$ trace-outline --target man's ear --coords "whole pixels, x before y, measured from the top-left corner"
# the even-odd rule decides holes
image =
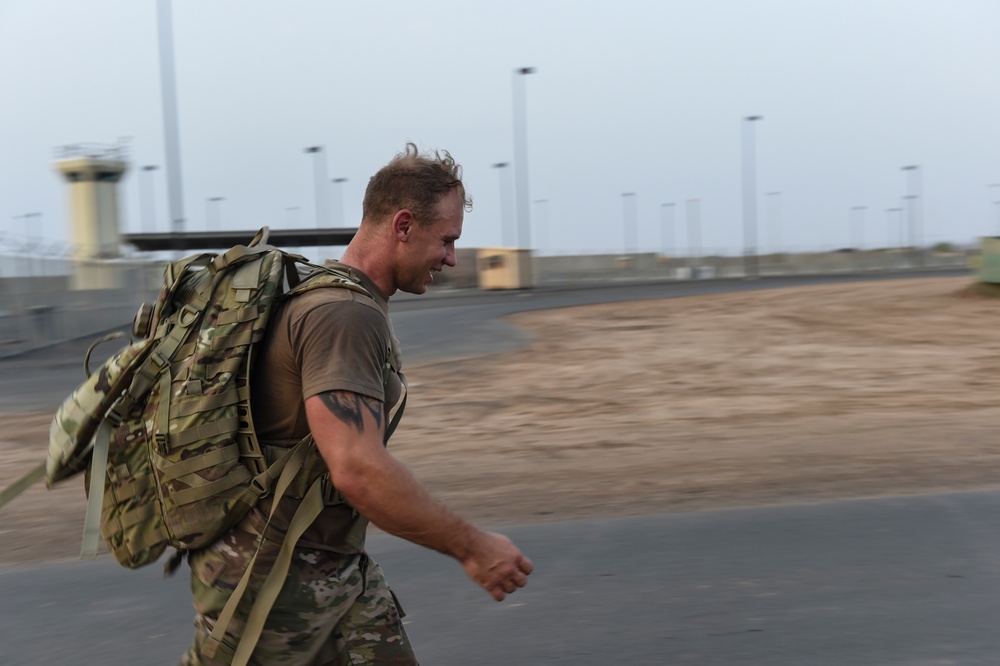
[[[395,214],[392,220],[392,226],[394,235],[399,242],[408,242],[415,223],[415,219],[413,213],[407,209],[402,209]]]

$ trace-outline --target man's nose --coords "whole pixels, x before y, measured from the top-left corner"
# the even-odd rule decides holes
[[[444,264],[450,267],[455,267],[457,264],[457,260],[454,246],[448,248],[444,261]]]

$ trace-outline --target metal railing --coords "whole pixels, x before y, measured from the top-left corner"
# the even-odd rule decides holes
[[[62,146],[55,149],[55,159],[67,159],[88,158],[98,160],[108,160],[125,161],[128,157],[127,146],[122,144],[113,144],[79,143]]]

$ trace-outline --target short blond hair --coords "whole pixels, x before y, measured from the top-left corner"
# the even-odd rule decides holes
[[[472,199],[466,193],[462,179],[462,167],[457,164],[448,151],[436,151],[423,154],[413,142],[407,143],[404,152],[398,154],[369,180],[363,203],[363,219],[377,224],[392,217],[399,210],[410,209],[419,224],[431,224],[434,220],[435,208],[440,198],[455,189],[461,198],[466,211],[471,211]]]

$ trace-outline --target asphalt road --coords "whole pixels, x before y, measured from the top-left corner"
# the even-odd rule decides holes
[[[384,568],[407,613],[406,628],[424,665],[460,666],[658,664],[805,666],[996,665],[1000,651],[1000,574],[998,570],[1000,493],[969,493],[934,496],[674,514],[649,517],[526,526],[504,530],[535,560],[536,570],[528,586],[499,605],[465,579],[460,567],[449,559],[382,534],[371,540],[371,552]],[[0,663],[6,666],[173,665],[190,641],[192,613],[184,572],[164,581],[157,565],[133,572],[102,560],[0,570]]]
[[[371,546],[408,612],[407,628],[424,664],[499,666],[513,664],[671,664],[866,665],[997,664],[1000,647],[1000,525],[1000,493],[989,492],[724,510],[504,528],[538,567],[528,586],[499,605],[473,585],[452,560],[384,535],[373,535]],[[157,565],[131,572],[106,559],[0,569],[0,665],[13,666],[33,664],[115,666],[175,663],[190,639],[192,614],[184,574],[163,581]],[[407,299],[399,301],[393,320],[408,359],[431,359],[440,348],[455,353],[483,353],[518,345],[525,338],[495,319],[506,312],[633,298],[650,298],[805,283],[801,279],[789,281],[673,283],[489,294],[464,293],[428,297],[422,306]],[[79,343],[0,362],[0,409],[50,408],[78,381]]]

